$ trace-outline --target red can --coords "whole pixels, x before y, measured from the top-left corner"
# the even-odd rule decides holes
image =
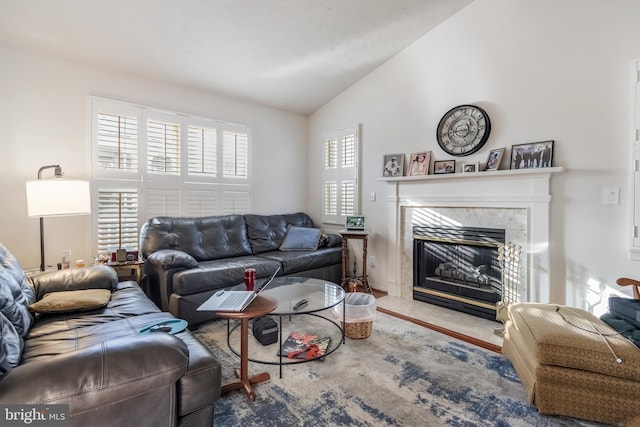
[[[256,272],[254,268],[246,268],[244,272],[245,286],[247,291],[254,291],[255,287],[256,276]]]

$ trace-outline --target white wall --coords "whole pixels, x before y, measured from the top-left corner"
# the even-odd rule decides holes
[[[0,211],[0,239],[16,256],[24,268],[39,266],[39,228],[37,218],[27,218],[25,188],[25,181],[35,179],[39,166],[59,163],[67,176],[86,179],[90,178],[90,95],[97,95],[250,125],[253,138],[253,184],[252,204],[254,213],[282,213],[306,210],[306,158],[307,118],[303,116],[203,91],[73,63],[19,50],[0,44],[0,161],[0,188],[4,204]],[[45,218],[46,263],[56,265],[63,249],[72,249],[72,259],[92,259],[96,254],[90,243],[90,217]]]
[[[435,136],[438,121],[447,110],[456,105],[469,103],[484,107],[492,120],[492,131],[488,143],[477,154],[457,159],[458,168],[463,161],[485,161],[490,149],[549,139],[555,140],[554,165],[566,167],[566,172],[555,175],[552,182],[551,235],[552,302],[588,307],[616,287],[615,278],[623,276],[640,277],[640,264],[628,260],[629,201],[631,62],[640,56],[640,2],[632,0],[477,0],[313,114],[309,120],[309,159],[322,159],[321,136],[323,131],[362,122],[362,210],[374,232],[370,240],[369,253],[377,257],[377,266],[369,270],[371,282],[375,288],[386,289],[388,277],[384,260],[388,257],[386,236],[388,183],[375,181],[381,175],[383,154],[432,150],[435,160],[451,159],[438,147]],[[321,210],[321,162],[309,161],[309,210],[319,216]],[[601,192],[604,187],[620,187],[620,205],[601,205]],[[603,284],[592,292],[587,283],[590,277]],[[370,192],[377,192],[377,201],[369,201]]]

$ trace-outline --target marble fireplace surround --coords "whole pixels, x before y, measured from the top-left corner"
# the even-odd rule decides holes
[[[522,247],[520,282],[517,293],[520,301],[548,302],[550,293],[549,215],[551,199],[550,181],[554,173],[564,171],[561,167],[539,169],[509,170],[410,177],[378,178],[390,185],[387,199],[388,219],[388,267],[387,290],[389,295],[413,300],[413,243],[412,230],[414,225],[454,225],[505,229],[506,239]]]

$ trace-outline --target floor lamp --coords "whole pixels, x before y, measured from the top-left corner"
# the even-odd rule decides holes
[[[88,181],[63,178],[61,167],[57,165],[42,166],[38,171],[37,180],[26,182],[27,208],[29,217],[39,217],[40,225],[40,271],[45,271],[44,240],[44,217],[84,215],[91,214],[90,186]],[[48,179],[42,179],[42,172],[48,169],[54,169],[54,175]]]

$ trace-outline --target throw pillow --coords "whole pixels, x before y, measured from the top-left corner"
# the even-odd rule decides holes
[[[319,240],[318,244],[318,248],[322,248],[327,246],[329,242],[329,236],[322,234]]]
[[[305,250],[313,250],[317,249],[319,240],[321,235],[321,230],[316,228],[302,227],[294,226],[290,225],[279,248],[282,251]]]
[[[18,333],[22,336],[26,336],[31,326],[33,319],[27,308],[28,305],[35,300],[34,294],[34,290],[18,263],[16,259],[2,243],[0,243],[0,311],[13,325]]]
[[[107,305],[111,297],[111,291],[106,289],[89,289],[85,290],[63,291],[58,292],[48,293],[40,300],[29,306],[29,310],[39,313],[63,313],[77,311],[86,311],[100,308]]]

